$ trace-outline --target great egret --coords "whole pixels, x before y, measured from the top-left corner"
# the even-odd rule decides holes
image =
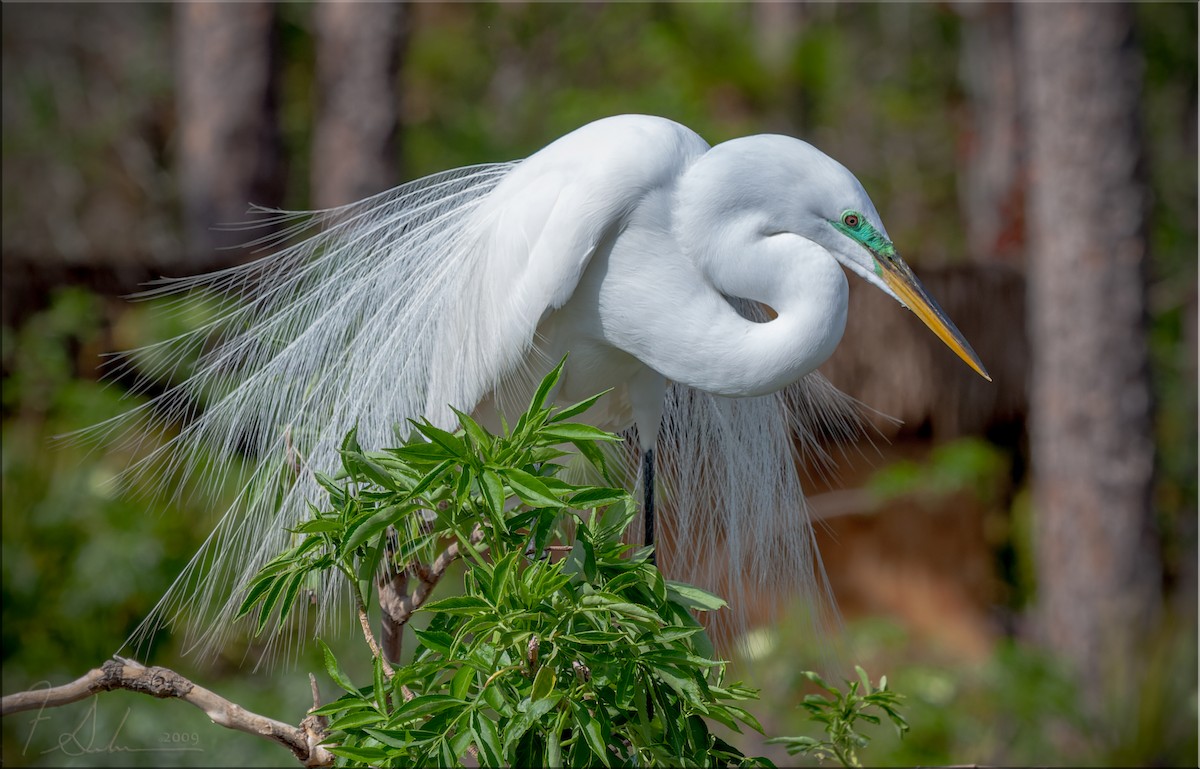
[[[340,439],[355,424],[363,446],[390,446],[396,426],[421,415],[446,428],[455,424],[451,405],[489,422],[526,404],[535,384],[567,352],[570,357],[553,400],[567,404],[613,388],[589,418],[609,430],[635,429],[640,450],[660,454],[660,471],[678,517],[675,576],[736,591],[781,583],[811,595],[823,584],[795,468],[795,434],[810,438],[814,423],[850,424],[853,407],[814,371],[840,342],[847,316],[847,269],[911,309],[974,370],[988,377],[977,356],[897,253],[867,193],[849,170],[805,142],[778,134],[740,138],[711,147],[693,131],[668,119],[627,114],[586,124],[522,161],[471,167],[435,174],[346,207],[308,214],[278,212],[271,218],[291,244],[264,258],[210,275],[163,281],[151,295],[206,289],[228,300],[220,318],[181,338],[144,350],[141,359],[166,370],[178,365],[183,344],[207,344],[190,379],[131,415],[153,421],[189,417],[198,392],[211,401],[156,458],[192,473],[198,444],[254,456],[257,468],[238,501],[156,611],[155,622],[191,609],[201,641],[220,643],[248,579],[278,551],[320,490],[304,473],[279,499],[272,484],[285,453],[298,449],[313,468],[335,468]],[[715,570],[698,552],[715,539],[727,549],[727,562]]]

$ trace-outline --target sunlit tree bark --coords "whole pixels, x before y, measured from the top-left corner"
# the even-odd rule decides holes
[[[1015,9],[1012,4],[960,2],[954,6],[962,19],[961,30],[960,69],[969,115],[962,150],[962,172],[959,176],[959,194],[968,241],[969,256],[975,261],[997,261],[1020,266],[1024,255],[1025,178],[1023,136],[1020,124],[1020,98],[1014,22]]]
[[[216,231],[213,226],[246,221],[248,204],[279,205],[284,182],[281,143],[277,124],[278,100],[274,44],[275,5],[268,3],[229,3],[187,2],[175,7],[175,32],[180,142],[180,182],[190,271],[199,271],[236,259],[236,252],[216,250],[241,245],[247,241],[247,233]]]
[[[1147,266],[1146,191],[1142,183],[1139,110],[1141,64],[1133,42],[1133,15],[1129,6],[1112,4],[1023,4],[1016,7],[1026,100],[1031,176],[1029,208],[1029,305],[1032,358],[1030,423],[1038,578],[1038,629],[1045,642],[1074,661],[1091,687],[1135,662],[1137,643],[1152,623],[1160,601],[1161,569],[1152,522],[1151,493],[1154,460],[1147,341],[1146,270]]]
[[[311,186],[314,207],[325,208],[349,203],[393,186],[398,180],[398,129],[400,117],[399,73],[408,24],[408,7],[401,3],[338,2],[317,3],[313,8],[317,43],[317,75],[319,98],[314,137]]]

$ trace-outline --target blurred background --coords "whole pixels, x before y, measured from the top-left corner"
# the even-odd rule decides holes
[[[978,379],[909,314],[853,278],[847,337],[823,372],[881,415],[873,445],[840,447],[836,474],[812,473],[811,499],[826,567],[847,623],[840,654],[907,694],[911,733],[902,741],[882,728],[862,757],[870,764],[1197,764],[1197,10],[1194,4],[1091,5],[919,4],[250,4],[3,4],[3,692],[79,677],[120,646],[210,532],[223,505],[183,490],[163,496],[150,480],[110,482],[138,453],[126,445],[56,445],[51,436],[95,424],[138,403],[136,371],[102,382],[101,357],[177,333],[188,320],[122,298],[148,279],[214,270],[250,258],[238,235],[212,226],[245,219],[247,203],[303,209],[343,204],[424,174],[466,164],[520,158],[588,120],[628,111],[663,115],[692,127],[711,143],[759,132],[799,135],[840,160],[864,182],[900,250],[973,344],[996,381]],[[294,765],[282,748],[217,728],[189,706],[118,692],[62,709],[3,720],[5,765]],[[735,672],[764,693],[756,708],[769,736],[802,733],[800,670],[820,663],[799,608],[752,630]],[[257,670],[237,651],[203,666],[163,634],[150,657],[251,709],[295,724],[312,703],[303,671],[321,669],[308,652],[287,669]],[[746,751],[796,763],[752,734],[736,741]]]

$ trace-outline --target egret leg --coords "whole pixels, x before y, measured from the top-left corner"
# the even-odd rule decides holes
[[[655,472],[654,453],[653,449],[648,449],[643,452],[642,461],[643,492],[644,534],[644,544],[653,547],[655,543]],[[650,563],[656,563],[655,551],[651,551],[650,557]]]

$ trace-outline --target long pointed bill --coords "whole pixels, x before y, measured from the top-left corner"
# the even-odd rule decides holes
[[[893,259],[877,258],[880,269],[877,273],[907,307],[913,312],[952,350],[975,371],[988,381],[992,381],[979,358],[961,333],[938,304],[928,293],[907,264],[897,256]]]

